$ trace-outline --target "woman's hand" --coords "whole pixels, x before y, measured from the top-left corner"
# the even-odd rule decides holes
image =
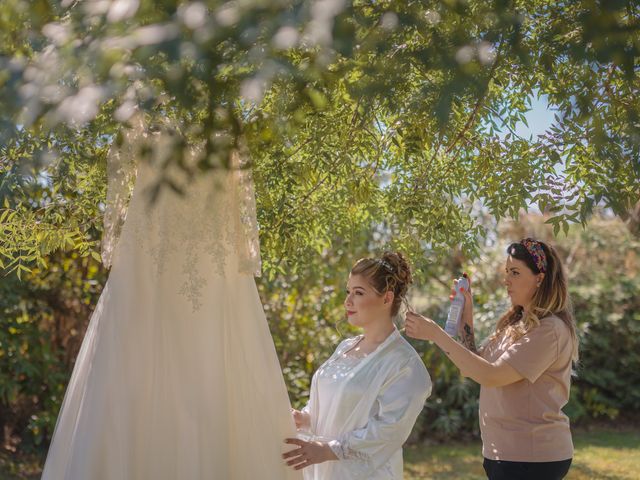
[[[287,438],[284,443],[297,445],[299,447],[283,454],[283,457],[286,461],[287,465],[293,467],[296,471],[311,465],[338,459],[334,453],[326,442],[312,441],[307,441],[295,438]]]
[[[310,417],[308,413],[297,410],[292,408],[291,412],[295,423],[296,429],[301,430],[310,429]]]
[[[439,325],[434,321],[415,312],[407,312],[405,324],[405,332],[409,337],[425,340],[429,340],[434,341],[438,334],[443,331]]]
[[[458,332],[458,335],[463,345],[468,349],[474,353],[478,353],[475,343],[475,337],[473,323],[473,299],[471,291],[471,279],[465,272],[464,276],[468,281],[469,285],[469,289],[460,289],[465,300]],[[457,280],[454,280],[454,286],[451,298],[452,300],[455,293],[455,288],[457,285]]]

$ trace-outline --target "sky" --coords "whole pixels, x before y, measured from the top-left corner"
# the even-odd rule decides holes
[[[525,138],[529,138],[530,134],[534,138],[538,135],[542,134],[553,124],[554,118],[554,112],[549,107],[546,95],[542,95],[538,98],[534,96],[532,99],[532,109],[525,114],[529,127],[522,122],[518,123],[515,130],[517,134]]]

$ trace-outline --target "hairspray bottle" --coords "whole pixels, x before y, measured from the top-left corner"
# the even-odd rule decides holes
[[[453,337],[458,334],[460,327],[460,323],[465,301],[464,295],[461,290],[464,289],[469,290],[469,283],[467,278],[461,277],[457,282],[455,288],[455,295],[452,301],[445,326],[445,332]]]

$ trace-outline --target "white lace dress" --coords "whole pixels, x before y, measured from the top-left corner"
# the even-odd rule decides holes
[[[198,176],[183,196],[165,187],[152,204],[150,194],[166,172],[162,167],[163,139],[137,133],[110,159],[117,167],[111,174],[104,257],[113,262],[109,278],[93,314],[65,396],[42,476],[43,480],[276,480],[301,478],[301,474],[286,467],[280,454],[287,449],[282,440],[295,434],[288,396],[252,273],[259,268],[255,216],[251,217],[252,186],[243,183],[240,172],[219,171]],[[149,143],[154,152],[152,163],[140,162],[135,187],[120,236],[118,218],[126,209],[131,171],[124,166],[136,141]],[[172,181],[188,184],[178,171],[168,173]]]

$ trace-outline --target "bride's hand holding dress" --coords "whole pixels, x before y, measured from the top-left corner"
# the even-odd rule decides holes
[[[286,438],[285,443],[299,446],[297,448],[283,454],[283,458],[287,461],[287,465],[293,467],[296,471],[312,465],[334,460],[338,460],[338,458],[330,447],[328,442],[316,441],[308,441],[295,438]]]

